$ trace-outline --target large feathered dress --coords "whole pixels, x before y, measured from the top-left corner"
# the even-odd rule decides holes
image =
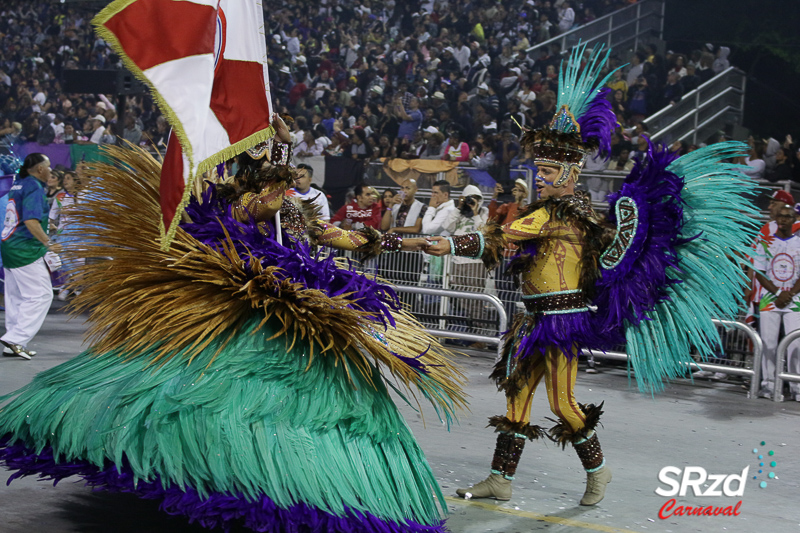
[[[158,500],[166,513],[185,515],[209,528],[240,522],[258,532],[443,532],[443,498],[427,462],[386,389],[413,385],[447,421],[463,402],[460,373],[445,359],[442,347],[399,307],[393,289],[315,254],[303,235],[303,214],[285,205],[281,245],[275,239],[275,225],[238,222],[213,190],[187,207],[188,215],[168,251],[159,246],[158,163],[143,152],[111,148],[114,163],[95,166],[102,190],[73,213],[87,234],[81,253],[87,265],[76,273],[76,282],[84,287],[76,309],[90,312],[89,349],[67,362],[37,376],[0,410],[0,460],[18,476],[37,474],[56,481],[76,474],[95,487]],[[315,235],[338,230],[316,225]],[[333,235],[359,243],[357,235]]]

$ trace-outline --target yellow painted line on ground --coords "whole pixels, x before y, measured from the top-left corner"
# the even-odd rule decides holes
[[[494,504],[462,499],[462,498],[445,497],[445,501],[449,503],[465,506],[473,506],[493,512],[498,512],[545,522],[603,532],[606,533],[629,533],[635,530],[617,528],[609,526],[580,521],[568,518],[540,514],[538,513],[507,508]]]

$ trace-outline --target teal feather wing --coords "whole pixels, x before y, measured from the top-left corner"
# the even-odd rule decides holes
[[[676,281],[666,287],[666,298],[661,299],[647,315],[647,319],[638,325],[626,324],[626,338],[632,365],[640,390],[651,392],[663,390],[663,380],[684,376],[691,361],[693,348],[704,361],[720,349],[720,337],[712,319],[735,320],[742,306],[741,296],[746,285],[745,268],[748,264],[747,257],[758,230],[758,212],[743,193],[752,192],[757,186],[741,170],[740,166],[725,161],[747,153],[747,146],[737,142],[726,142],[709,146],[683,156],[667,166],[666,170],[682,178],[684,183],[680,196],[684,209],[680,243],[676,245],[677,268],[670,268],[670,278]]]

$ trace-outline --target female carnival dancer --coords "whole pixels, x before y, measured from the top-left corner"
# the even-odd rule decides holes
[[[599,504],[612,477],[595,431],[604,405],[579,405],[573,394],[580,348],[603,350],[626,344],[640,389],[654,391],[663,387],[663,379],[685,375],[693,345],[704,358],[714,353],[720,339],[711,318],[735,319],[740,303],[744,262],[758,215],[739,192],[753,188],[737,166],[723,162],[748,149],[741,143],[720,143],[679,158],[662,147],[652,147],[627,177],[620,191],[609,197],[609,224],[600,224],[587,197],[574,189],[587,156],[597,149],[608,155],[615,122],[604,80],[597,81],[609,54],[595,48],[581,71],[586,46],[577,46],[560,76],[558,112],[548,127],[526,132],[521,141],[537,167],[536,184],[540,196],[511,223],[478,233],[438,240],[427,252],[437,255],[453,254],[484,259],[488,266],[496,264],[507,242],[521,247],[510,268],[519,280],[526,312],[518,314],[506,336],[503,356],[491,375],[508,399],[506,415],[491,417],[489,423],[499,433],[489,478],[469,488],[456,491],[461,496],[510,500],[511,486],[526,439],[535,440],[546,435],[563,447],[572,443],[588,476],[581,505]],[[559,418],[548,432],[530,422],[531,399],[540,381],[544,380],[552,412]]]
[[[218,187],[210,183],[202,198],[193,198],[170,249],[162,250],[159,244],[158,163],[142,150],[109,148],[114,164],[97,164],[92,174],[102,176],[102,197],[88,197],[72,214],[88,234],[80,252],[89,261],[75,273],[84,291],[75,301],[76,310],[90,312],[89,349],[72,360],[40,374],[0,411],[0,460],[18,476],[35,474],[57,481],[76,474],[95,487],[158,500],[166,513],[183,514],[207,527],[227,527],[238,520],[253,530],[273,532],[443,532],[441,493],[421,451],[386,390],[391,376],[404,386],[415,386],[449,423],[454,410],[464,404],[460,373],[445,359],[443,350],[399,305],[393,289],[314,253],[317,244],[373,254],[421,247],[425,242],[367,230],[347,232],[319,221],[284,198],[284,190],[293,184],[294,169],[287,165],[290,145],[274,142],[270,163],[265,163],[263,146],[240,157],[241,168],[233,184]],[[286,125],[276,118],[277,138],[288,140]],[[280,209],[282,225],[276,228],[272,216]]]

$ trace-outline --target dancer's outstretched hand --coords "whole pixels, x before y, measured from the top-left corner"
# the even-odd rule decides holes
[[[429,245],[429,242],[424,238],[404,238],[402,240],[401,251],[425,251]]]
[[[275,138],[281,142],[289,144],[292,142],[290,133],[288,127],[278,113],[273,113],[272,118],[272,125],[275,130]]]
[[[451,251],[450,241],[444,237],[436,236],[428,239],[429,245],[425,251],[430,255],[439,256],[444,256],[450,254],[452,250]]]

